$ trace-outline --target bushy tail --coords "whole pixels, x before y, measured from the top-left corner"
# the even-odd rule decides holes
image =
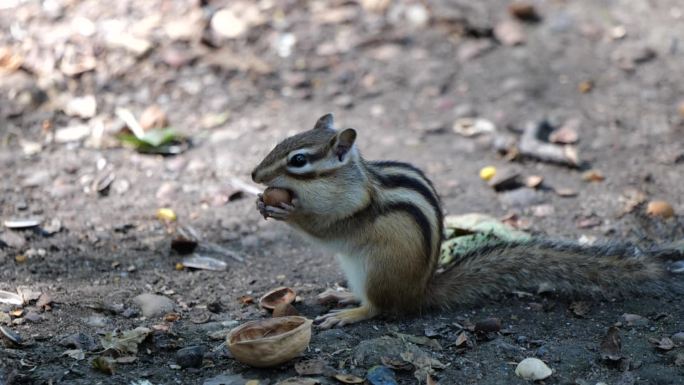
[[[589,294],[623,292],[637,292],[668,287],[667,275],[684,272],[684,252],[675,249],[659,250],[643,250],[634,246],[622,245],[586,246],[570,243],[542,240],[525,241],[493,243],[463,255],[444,270],[433,277],[428,289],[428,305],[435,307],[440,307],[474,303],[481,298],[515,290],[537,288],[542,284],[549,284],[559,292]]]

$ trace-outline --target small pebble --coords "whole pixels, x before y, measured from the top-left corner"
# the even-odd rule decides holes
[[[674,210],[672,206],[668,202],[662,201],[652,201],[648,203],[646,210],[648,215],[656,217],[669,218],[674,216]]]
[[[536,381],[545,379],[552,375],[552,370],[542,361],[536,358],[526,358],[518,364],[515,371],[515,374],[523,379]]]
[[[163,296],[147,293],[136,296],[132,301],[141,308],[142,315],[148,318],[165,314],[173,310],[174,304],[169,298]]]

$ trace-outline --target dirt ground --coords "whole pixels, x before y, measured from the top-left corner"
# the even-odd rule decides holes
[[[403,160],[423,168],[434,181],[448,215],[476,212],[507,219],[535,234],[580,241],[631,241],[640,244],[657,244],[684,239],[684,5],[679,0],[531,1],[540,17],[537,21],[518,21],[509,11],[509,1],[341,1],[77,1],[73,0],[0,1],[0,220],[40,218],[41,226],[20,230],[0,227],[0,290],[30,289],[45,296],[22,306],[0,303],[0,325],[20,335],[24,343],[0,347],[0,384],[243,384],[250,379],[268,385],[298,375],[292,363],[310,359],[322,360],[335,372],[362,376],[385,355],[395,357],[406,350],[435,360],[432,377],[441,384],[525,384],[514,373],[516,363],[526,357],[540,357],[555,371],[545,384],[684,384],[684,327],[684,297],[676,292],[580,301],[551,294],[508,294],[475,307],[405,319],[380,319],[327,331],[315,330],[304,356],[274,369],[253,369],[234,360],[215,332],[270,315],[255,304],[242,304],[242,296],[258,297],[277,286],[290,286],[302,298],[294,307],[310,319],[328,310],[314,302],[316,293],[345,281],[332,256],[309,244],[286,225],[259,217],[252,195],[233,181],[249,182],[249,172],[276,142],[290,134],[310,128],[319,116],[333,111],[340,126],[357,128],[359,147],[366,158]],[[125,125],[115,111],[125,108],[138,118],[150,105],[158,105],[171,126],[193,141],[188,150],[174,156],[142,154],[121,145],[115,136]],[[578,133],[579,169],[527,157],[506,157],[495,149],[502,138],[518,139],[527,125],[545,121]],[[176,269],[184,257],[170,248],[174,226],[155,217],[159,207],[172,208],[180,224],[194,228],[203,239],[245,257],[244,263],[219,253],[228,266],[226,271]],[[117,363],[112,375],[93,368],[91,361],[104,353],[98,338],[142,326],[152,330],[130,363]],[[480,168],[487,166],[543,177],[543,188],[497,192],[478,177]],[[144,318],[132,298],[150,292],[171,299],[173,310]],[[457,119],[476,117],[492,122],[497,132],[467,138],[451,130]],[[600,345],[610,327],[617,324],[622,339],[621,360],[602,360]],[[177,350],[194,346],[204,352],[200,367],[179,367]],[[658,199],[673,205],[675,216],[666,220],[647,215],[645,202]],[[467,326],[490,317],[501,319],[502,331],[476,336]],[[398,384],[426,382],[422,374],[395,368]],[[431,338],[442,346],[413,344],[396,333]],[[308,376],[324,384],[341,383],[328,375]],[[655,346],[662,337],[672,338],[675,346]],[[463,326],[471,342],[457,344]],[[83,352],[83,358],[63,354],[66,350]],[[571,197],[554,193],[563,189],[577,193]]]

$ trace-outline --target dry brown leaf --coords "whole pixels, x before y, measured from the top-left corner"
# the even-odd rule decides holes
[[[526,186],[531,188],[535,188],[539,187],[542,184],[543,180],[543,176],[533,175],[525,178],[525,182]]]
[[[582,301],[576,301],[572,303],[571,302],[570,308],[575,315],[579,317],[583,317],[587,314],[588,314],[590,310],[590,306],[588,302]]]
[[[348,384],[360,384],[364,382],[364,379],[353,375],[347,374],[336,374],[335,373],[334,378],[339,381]]]
[[[614,326],[609,328],[607,333],[600,345],[600,350],[601,358],[605,360],[618,361],[622,358],[621,351],[621,340],[620,333],[618,328]]]
[[[604,180],[605,180],[605,176],[603,175],[601,171],[593,169],[587,171],[582,174],[582,178],[584,181],[591,182],[600,182]]]
[[[23,63],[23,57],[8,47],[0,47],[0,73],[5,72],[13,72],[19,69]]]
[[[564,144],[573,144],[577,142],[579,138],[575,126],[580,124],[578,123],[570,123],[576,121],[570,121],[556,130],[553,131],[549,136],[549,141],[553,143]]]
[[[456,346],[461,346],[465,344],[467,346],[469,339],[466,333],[465,332],[461,332],[457,337],[456,342],[455,341]]]
[[[383,365],[395,370],[404,371],[409,371],[413,370],[414,366],[413,364],[402,359],[396,359],[384,356],[380,358]]]
[[[645,202],[647,198],[645,193],[639,190],[635,189],[629,189],[623,192],[623,193],[618,199],[619,202],[623,203],[623,208],[620,215],[630,213],[640,205]]]
[[[661,350],[667,351],[672,350],[675,346],[674,342],[669,338],[668,337],[664,337],[660,339],[653,338],[649,339],[650,342],[655,345],[655,347]]]

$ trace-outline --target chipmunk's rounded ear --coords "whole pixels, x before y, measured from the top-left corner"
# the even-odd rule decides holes
[[[334,130],[334,118],[332,113],[329,113],[319,118],[314,127],[315,130],[321,129]]]
[[[357,134],[355,130],[351,128],[348,128],[338,133],[334,139],[333,149],[332,147],[333,152],[338,158],[341,162],[345,156],[351,149],[355,141]]]

